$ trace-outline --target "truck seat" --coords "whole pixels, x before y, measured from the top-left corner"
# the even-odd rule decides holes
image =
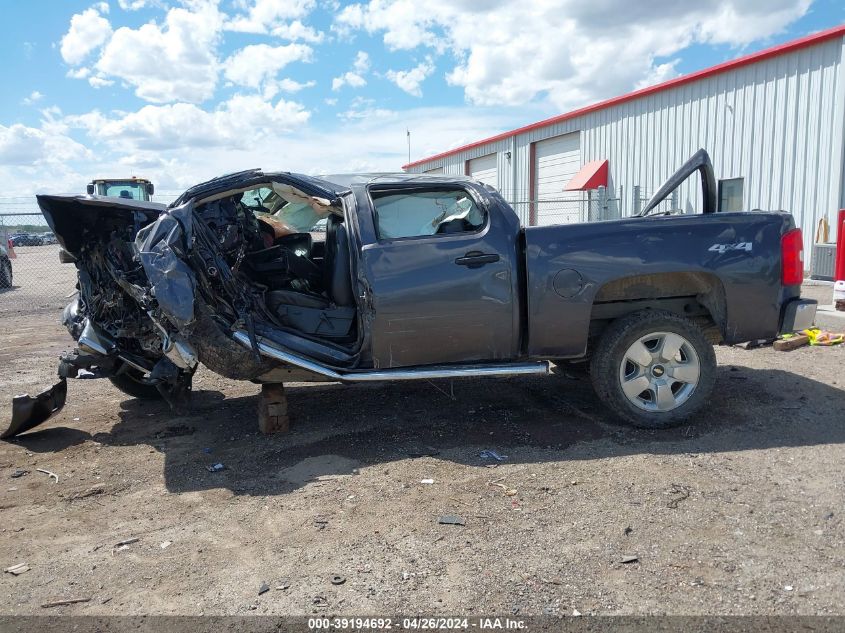
[[[351,278],[349,250],[349,237],[342,218],[333,214],[327,219],[326,236],[326,242],[323,272],[324,288],[334,303],[339,306],[354,306],[354,297]]]
[[[345,338],[349,335],[356,311],[351,277],[348,234],[341,218],[331,215],[327,223],[325,254],[322,273],[325,295],[287,290],[274,290],[267,293],[266,302],[268,309],[275,314],[281,323],[304,333],[329,338]]]

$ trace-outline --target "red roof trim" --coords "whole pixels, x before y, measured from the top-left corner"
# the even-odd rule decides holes
[[[845,35],[845,24],[825,30],[766,49],[664,82],[587,106],[478,141],[403,165],[402,169],[406,169],[459,153],[483,145],[505,139],[556,123],[562,122],[576,117],[686,84],[718,74],[803,48],[834,38]]]

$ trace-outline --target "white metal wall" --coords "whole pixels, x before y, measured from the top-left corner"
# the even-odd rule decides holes
[[[845,66],[843,62],[844,38],[838,37],[666,90],[497,141],[411,168],[415,172],[442,166],[446,173],[462,174],[467,160],[496,153],[498,189],[508,201],[526,201],[532,192],[529,180],[532,143],[580,130],[581,164],[597,159],[609,159],[609,188],[617,193],[622,186],[623,213],[631,213],[632,188],[638,184],[645,194],[653,193],[671,173],[701,146],[709,151],[718,179],[743,177],[743,207],[791,211],[804,232],[807,264],[817,222],[824,215],[834,227],[836,210],[845,204]],[[691,212],[701,207],[697,178],[684,185],[679,192],[680,205]],[[526,211],[519,211],[523,221],[527,223]]]

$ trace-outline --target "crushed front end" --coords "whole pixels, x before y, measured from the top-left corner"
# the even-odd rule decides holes
[[[74,263],[77,269],[77,293],[62,315],[62,321],[78,347],[61,355],[57,371],[59,383],[34,397],[27,395],[14,397],[11,423],[0,436],[6,439],[38,426],[61,410],[66,400],[68,378],[90,379],[107,378],[123,391],[137,397],[162,397],[176,405],[188,394],[197,362],[189,347],[174,339],[156,319],[154,297],[150,296],[146,275],[136,255],[134,241],[139,231],[154,222],[164,210],[164,205],[129,202],[79,196],[39,196],[38,201],[44,215],[62,245],[61,263]]]

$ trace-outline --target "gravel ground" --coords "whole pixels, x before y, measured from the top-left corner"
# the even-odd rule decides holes
[[[256,434],[256,385],[230,382],[200,370],[191,413],[177,416],[164,406],[128,399],[104,381],[70,381],[67,407],[53,420],[15,441],[0,443],[0,562],[4,568],[25,562],[31,569],[22,575],[0,574],[0,614],[36,614],[50,600],[87,598],[91,601],[48,610],[52,614],[572,614],[845,614],[845,393],[845,348],[803,348],[789,353],[723,347],[716,350],[720,366],[713,402],[686,427],[660,432],[633,430],[613,423],[583,377],[561,372],[549,378],[477,379],[384,385],[292,385],[288,388],[292,425],[290,434],[267,437]],[[8,412],[12,394],[41,389],[52,382],[56,355],[69,345],[55,312],[35,311],[26,315],[3,313],[0,355],[0,407]],[[437,520],[447,514],[460,516],[464,525],[442,525]],[[500,462],[479,456],[487,448],[508,457]],[[221,462],[226,469],[210,473],[206,467]]]

